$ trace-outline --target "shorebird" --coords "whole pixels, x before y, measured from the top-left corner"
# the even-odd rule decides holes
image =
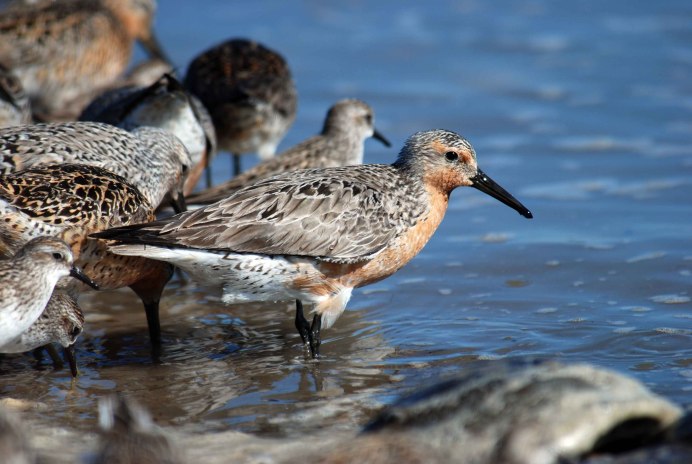
[[[297,94],[288,65],[278,53],[256,42],[242,39],[232,39],[213,47],[199,55],[189,64],[184,85],[203,102],[211,115],[216,131],[219,148],[232,154],[235,176],[241,172],[240,154],[257,153],[262,160],[272,157],[278,145],[295,118],[297,103]]]
[[[0,128],[4,127],[31,123],[32,121],[29,101],[18,78],[8,69],[0,63]]]
[[[108,252],[105,244],[98,240],[88,238],[88,234],[112,227],[155,220],[153,208],[139,191],[122,177],[95,166],[74,164],[35,166],[9,175],[0,175],[0,256],[10,255],[25,243],[38,235],[46,235],[60,238],[69,244],[77,262],[102,289],[115,289],[128,286],[141,298],[145,308],[152,344],[156,347],[160,341],[159,302],[163,289],[174,271],[169,263],[142,258],[119,256]],[[85,289],[76,282],[59,282],[59,287],[72,295]]]
[[[75,265],[71,249],[64,241],[53,237],[39,237],[30,241],[20,248],[14,256],[8,259],[0,260],[0,347],[10,343],[27,331],[36,321],[44,310],[59,279],[64,276],[71,276],[97,289],[99,287]]]
[[[192,195],[188,196],[186,202],[198,204],[208,204],[221,200],[240,188],[261,179],[285,172],[303,169],[333,167],[358,164],[363,163],[364,140],[373,137],[389,147],[391,143],[374,128],[374,114],[372,108],[364,102],[356,99],[344,99],[333,105],[328,111],[321,133],[306,140],[224,183]]]
[[[128,463],[167,464],[181,464],[184,460],[181,452],[161,429],[154,423],[146,410],[132,399],[114,395],[99,399],[99,425],[101,429],[100,449],[93,460],[94,464],[124,464]]]
[[[81,108],[97,93],[106,88],[122,74],[130,59],[134,41],[138,40],[151,56],[168,61],[156,39],[152,29],[152,21],[156,7],[156,0],[63,0],[52,2],[41,2],[36,6],[11,8],[0,13],[0,60],[18,76],[31,101],[33,111],[43,119],[68,119],[78,114]]]
[[[69,364],[72,376],[76,377],[78,372],[76,362],[74,344],[82,332],[84,323],[84,316],[76,301],[71,296],[59,291],[54,291],[41,315],[27,330],[19,335],[13,340],[0,347],[0,353],[22,353],[46,346],[57,342],[64,348],[64,352]]]
[[[444,216],[451,191],[460,186],[472,186],[508,205],[527,218],[532,218],[531,212],[478,168],[475,151],[468,141],[454,132],[435,130],[413,134],[407,141],[393,165],[370,164],[296,171],[275,176],[244,187],[222,201],[156,222],[112,229],[92,235],[110,241],[113,253],[164,260],[178,266],[203,283],[223,287],[223,302],[296,300],[296,328],[314,357],[318,355],[321,328],[329,328],[343,312],[353,290],[390,276],[417,255],[433,234]],[[312,325],[303,315],[303,301],[314,305]]]
[[[191,167],[183,188],[185,196],[191,193],[206,167],[208,167],[216,149],[216,135],[210,115],[200,101],[192,95],[170,74],[165,74],[152,84],[144,88],[126,87],[106,92],[92,102],[83,112],[79,119],[86,121],[97,121],[113,125],[128,130],[132,130],[144,126],[157,127],[167,130],[180,139],[190,153]]]
[[[0,129],[0,174],[6,174],[37,165],[60,163],[77,163],[98,166],[109,170],[125,178],[139,189],[151,206],[156,208],[165,200],[170,202],[175,210],[179,212],[185,209],[183,190],[184,182],[191,165],[189,154],[180,140],[169,132],[160,128],[144,127],[135,129],[131,133],[107,124],[88,122],[70,122],[17,126]]]

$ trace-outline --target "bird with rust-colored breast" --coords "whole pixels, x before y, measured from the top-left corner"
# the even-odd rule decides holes
[[[155,349],[160,341],[159,302],[164,288],[174,271],[169,263],[138,257],[116,255],[108,251],[105,243],[87,236],[92,233],[114,227],[155,220],[154,208],[137,188],[122,177],[100,167],[80,164],[54,164],[37,166],[0,177],[0,256],[10,256],[25,243],[38,236],[58,237],[69,245],[79,266],[104,290],[130,287],[140,298],[144,304],[151,340]],[[85,289],[79,282],[62,281],[57,285],[73,296]]]
[[[528,209],[478,168],[475,150],[466,139],[451,131],[433,130],[414,134],[407,140],[396,161],[390,165],[371,164],[297,171],[275,176],[244,187],[222,201],[160,221],[107,230],[94,235],[109,240],[113,253],[141,256],[167,261],[187,271],[202,283],[222,287],[224,302],[296,300],[296,328],[314,357],[318,354],[321,329],[330,327],[342,313],[354,289],[376,282],[393,274],[419,253],[438,227],[447,209],[450,193],[459,186],[471,186],[495,198],[530,219],[532,215]],[[303,315],[303,303],[312,304],[314,315],[311,325]]]

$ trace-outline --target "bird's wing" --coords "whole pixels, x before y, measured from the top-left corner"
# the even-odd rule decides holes
[[[328,261],[347,263],[369,259],[389,244],[391,240],[413,223],[423,214],[425,210],[409,211],[402,208],[396,189],[404,189],[403,183],[392,166],[378,165],[297,171],[276,176],[246,187],[220,202],[155,223],[106,231],[95,236],[113,239],[121,243],[140,243],[221,251],[314,257]]]

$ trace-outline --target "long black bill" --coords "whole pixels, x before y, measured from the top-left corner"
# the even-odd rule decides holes
[[[532,213],[522,204],[517,200],[508,192],[479,169],[478,169],[477,174],[470,180],[473,182],[472,186],[481,191],[496,199],[515,210],[520,214],[526,218],[533,218]]]
[[[87,276],[77,267],[73,266],[70,271],[70,276],[71,276],[83,282],[93,288],[99,291],[99,286],[91,279]]]
[[[73,377],[77,377],[78,371],[76,361],[75,347],[74,343],[64,348],[63,354],[66,359],[69,365],[71,373]]]
[[[391,147],[391,143],[376,129],[375,128],[373,134],[373,138],[374,138],[382,143],[387,147]]]
[[[170,204],[176,214],[184,212],[187,210],[185,198],[183,192],[178,192],[175,199],[171,194]]]

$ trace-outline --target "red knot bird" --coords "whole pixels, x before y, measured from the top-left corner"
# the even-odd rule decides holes
[[[22,353],[53,344],[58,342],[63,348],[73,377],[77,376],[78,372],[76,362],[74,343],[82,332],[84,323],[84,316],[76,301],[68,294],[58,291],[54,291],[45,308],[36,321],[24,332],[19,335],[13,340],[0,347],[0,353]]]
[[[314,356],[318,354],[321,328],[329,328],[343,312],[354,288],[371,284],[391,275],[416,256],[437,229],[446,211],[451,191],[460,186],[472,186],[513,208],[526,218],[532,218],[531,212],[478,168],[475,151],[468,141],[454,132],[442,130],[415,133],[407,140],[396,161],[390,165],[370,164],[296,171],[275,176],[244,187],[222,201],[157,222],[107,230],[94,236],[110,240],[112,251],[119,254],[148,257],[174,263],[203,284],[222,286],[224,303],[296,300],[296,328]],[[302,302],[312,304],[314,315],[312,325],[305,319]]]
[[[199,54],[189,65],[185,80],[186,87],[201,100],[211,115],[217,133],[219,149],[231,153],[233,157],[234,174],[240,174],[240,154],[257,153],[262,160],[273,156],[279,143],[296,117],[297,94],[289,68],[284,59],[277,53],[256,42],[242,39],[231,39]]]
[[[0,14],[0,61],[15,72],[31,100],[32,110],[44,120],[55,119],[73,119],[94,94],[106,88],[122,74],[130,60],[134,41],[138,40],[152,56],[167,60],[152,30],[152,21],[156,7],[156,0],[63,0],[52,2],[41,2],[35,6],[10,8]]]
[[[64,241],[54,237],[38,237],[25,244],[9,259],[0,260],[0,346],[12,343],[35,323],[46,307],[60,277],[71,276],[97,289],[99,287],[75,265],[72,250]]]
[[[173,269],[169,263],[138,257],[121,256],[110,253],[102,241],[88,238],[88,234],[112,227],[151,221],[155,219],[153,208],[139,191],[122,177],[100,167],[76,164],[35,166],[9,175],[0,175],[0,256],[6,256],[37,235],[59,237],[70,245],[77,263],[104,290],[129,287],[138,295],[144,304],[151,340],[155,349],[160,340],[159,303],[164,287],[172,275]],[[70,282],[60,282],[59,287],[72,295],[84,290],[83,286]]]
[[[216,135],[211,118],[203,104],[186,90],[172,75],[166,74],[146,88],[125,87],[109,91],[94,100],[83,112],[80,119],[84,121],[98,121],[131,130],[144,126],[157,127],[167,130],[176,136],[185,146],[190,154],[191,166],[183,189],[185,195],[190,194],[204,171],[208,167],[216,149]]]
[[[328,111],[321,133],[308,139],[272,158],[261,163],[226,182],[187,197],[186,202],[197,204],[209,204],[223,199],[243,186],[280,173],[302,169],[333,167],[358,164],[363,163],[364,143],[365,139],[373,137],[389,147],[390,143],[374,126],[374,113],[371,107],[362,101],[354,99],[344,99],[333,105]]]
[[[99,399],[99,424],[101,431],[101,436],[99,449],[93,461],[94,464],[129,463],[166,464],[182,464],[185,460],[182,452],[160,427],[155,424],[146,410],[132,399],[119,395],[112,395]]]
[[[41,164],[74,163],[93,165],[105,168],[125,178],[139,189],[151,206],[156,208],[166,199],[178,213],[185,209],[183,190],[185,179],[191,167],[191,161],[186,148],[179,139],[164,129],[149,127],[141,127],[130,132],[106,124],[90,122],[69,122],[18,126],[0,129],[0,174],[5,174]]]
[[[28,124],[32,122],[31,111],[29,101],[18,78],[8,69],[0,63],[0,127],[5,127],[24,124]]]

